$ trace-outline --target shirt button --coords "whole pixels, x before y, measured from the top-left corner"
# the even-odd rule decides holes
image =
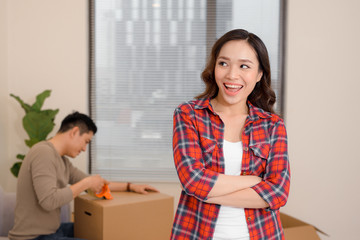
[[[247,173],[245,172],[243,172],[242,175],[247,175]]]
[[[244,151],[248,151],[248,147],[244,146]]]
[[[247,220],[250,221],[253,219],[250,217],[248,217]]]

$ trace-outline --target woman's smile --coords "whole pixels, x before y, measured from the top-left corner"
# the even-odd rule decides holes
[[[243,87],[243,85],[234,83],[225,83],[223,84],[225,92],[225,93],[231,96],[233,96],[239,93],[240,91]]]

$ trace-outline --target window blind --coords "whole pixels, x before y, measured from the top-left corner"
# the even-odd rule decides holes
[[[220,1],[192,0],[97,0],[91,2],[90,13],[90,112],[98,127],[98,132],[91,143],[90,152],[90,173],[99,174],[112,181],[163,182],[177,181],[172,152],[172,118],[174,110],[180,103],[190,100],[203,91],[204,87],[200,77],[212,44],[224,33],[235,28],[244,28],[262,38],[269,50],[272,70],[273,84],[278,96],[281,92],[281,55],[280,0],[224,0]]]

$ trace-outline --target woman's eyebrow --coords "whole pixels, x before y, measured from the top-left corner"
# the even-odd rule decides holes
[[[254,62],[249,59],[240,59],[237,61],[241,62],[245,62],[252,63]]]
[[[249,59],[245,59],[241,58],[242,59],[238,59],[238,62],[246,62],[251,63],[254,64],[252,63],[254,62]],[[231,59],[225,56],[219,56],[218,59],[228,60],[228,61]]]

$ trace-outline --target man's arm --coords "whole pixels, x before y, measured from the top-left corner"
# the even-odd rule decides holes
[[[116,191],[129,191],[143,194],[147,194],[149,192],[159,192],[157,189],[149,185],[143,184],[138,184],[118,182],[110,182],[109,185],[110,190],[115,192]]]

